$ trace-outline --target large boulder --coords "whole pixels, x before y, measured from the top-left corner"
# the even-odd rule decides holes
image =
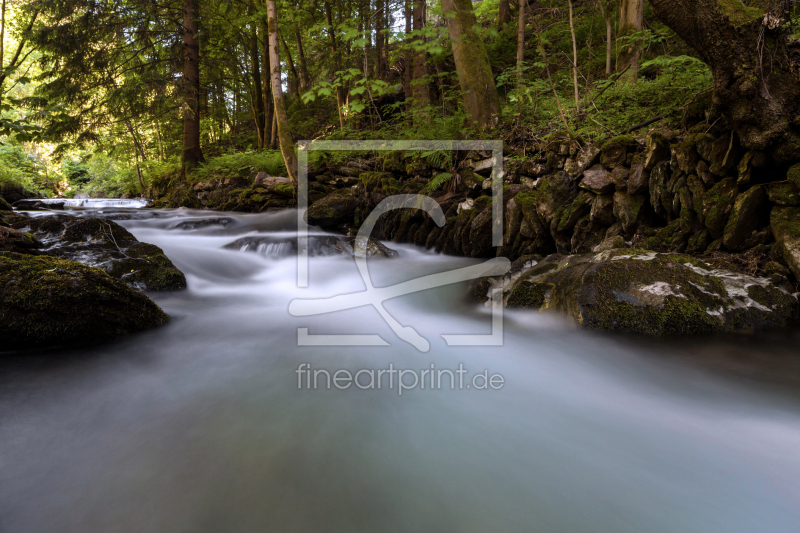
[[[53,215],[31,218],[18,216],[11,219],[10,226],[28,232],[44,244],[40,251],[49,255],[72,260],[92,266],[100,267],[113,277],[141,290],[158,291],[186,289],[186,279],[182,272],[176,268],[158,246],[140,242],[127,230],[113,221],[94,217],[82,218],[65,215]]]
[[[488,296],[493,288],[502,288],[506,307],[556,311],[570,317],[579,325],[588,329],[627,332],[653,335],[673,335],[720,331],[731,332],[749,332],[786,327],[798,318],[798,302],[796,298],[767,279],[728,270],[715,269],[689,256],[677,254],[663,254],[634,249],[611,249],[603,252],[578,256],[551,256],[538,263],[532,262],[502,278],[492,278],[486,286]]]
[[[361,239],[357,237],[333,235],[311,235],[308,239],[308,257],[326,256],[367,257],[395,257],[399,254],[374,238]],[[298,250],[298,237],[250,236],[238,239],[224,246],[225,249],[242,251],[277,257],[297,256]]]
[[[728,250],[735,251],[740,247],[747,237],[751,235],[753,231],[757,229],[759,221],[761,209],[766,198],[766,194],[762,186],[755,186],[737,196],[726,226],[725,227],[723,238],[723,243]]]
[[[13,349],[45,345],[99,342],[162,325],[168,321],[168,316],[147,296],[110,276],[103,270],[56,257],[27,255],[0,251],[0,346]]]
[[[358,207],[358,202],[352,191],[348,189],[336,191],[315,202],[308,208],[306,216],[308,224],[324,227],[335,227],[344,224],[353,224],[355,212]]]

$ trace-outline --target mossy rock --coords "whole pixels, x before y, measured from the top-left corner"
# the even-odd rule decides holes
[[[13,209],[11,205],[2,197],[0,197],[0,211],[13,211]]]
[[[72,261],[54,257],[25,255],[0,251],[0,346],[11,349],[44,345],[100,342],[165,324],[169,317],[148,297],[108,275],[105,271]]]
[[[625,164],[628,147],[634,143],[633,138],[629,135],[622,135],[611,138],[601,146],[601,156],[600,163],[607,168],[613,168]]]
[[[353,224],[355,212],[358,207],[358,202],[354,195],[352,190],[344,189],[330,194],[314,203],[308,208],[306,216],[308,224],[326,227],[333,227],[343,224]]]
[[[681,254],[665,254],[629,249],[558,258],[523,270],[515,281],[497,283],[504,289],[506,306],[554,311],[567,315],[583,328],[663,336],[725,331],[748,332],[786,327],[798,318],[798,300],[765,278],[757,278],[733,271],[714,270],[700,260]]]
[[[186,288],[186,280],[182,272],[176,268],[159,247],[154,245],[140,242],[127,230],[115,222],[95,217],[79,218],[66,215],[55,215],[33,218],[18,218],[12,225],[17,228],[28,227],[32,235],[42,241],[47,247],[46,254],[53,256],[76,261],[92,266],[100,267],[112,276],[141,290],[158,291],[180,290]]]
[[[9,227],[0,226],[0,251],[23,253],[24,254],[39,254],[38,250],[43,246],[34,236],[29,233],[20,231]]]
[[[800,188],[790,183],[772,183],[767,185],[767,195],[770,202],[783,206],[788,206],[795,207],[800,206]]]

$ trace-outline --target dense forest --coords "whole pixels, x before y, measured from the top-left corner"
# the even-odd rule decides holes
[[[679,125],[682,117],[702,105],[705,112],[715,104],[744,140],[761,149],[787,138],[795,124],[774,118],[796,107],[793,54],[794,2],[719,0],[673,2],[634,0],[551,0],[520,2],[509,0],[361,0],[311,1],[185,0],[38,0],[31,2],[3,0],[0,27],[0,85],[3,141],[0,147],[0,181],[17,183],[46,195],[146,195],[151,179],[177,173],[185,179],[250,170],[286,174],[285,161],[292,167],[295,140],[325,138],[505,139],[509,153],[537,151],[552,135],[602,139],[654,124]],[[748,111],[753,90],[771,94],[763,109]]]

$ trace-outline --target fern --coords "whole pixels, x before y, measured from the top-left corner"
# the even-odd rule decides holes
[[[453,174],[445,172],[437,175],[431,179],[423,190],[424,194],[430,194],[432,193],[453,178]]]

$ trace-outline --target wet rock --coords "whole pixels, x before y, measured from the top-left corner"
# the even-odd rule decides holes
[[[658,130],[654,130],[648,134],[645,140],[645,149],[643,163],[643,170],[651,171],[658,163],[664,161],[669,161],[671,157],[671,152],[668,137]],[[639,192],[637,189],[634,194]]]
[[[737,196],[732,209],[726,226],[724,230],[723,243],[727,249],[733,251],[737,250],[751,233],[757,228],[759,221],[759,217],[766,195],[763,186],[755,186]]]
[[[355,212],[358,206],[358,202],[350,190],[341,190],[328,195],[310,206],[307,211],[306,216],[308,224],[324,227],[334,227],[343,224],[353,224]]]
[[[615,187],[614,183],[609,178],[609,173],[600,165],[596,165],[583,172],[583,177],[580,182],[579,187],[588,190],[597,194],[605,194],[613,191]]]
[[[564,209],[572,203],[578,195],[578,190],[573,180],[564,172],[561,172],[545,177],[535,191],[524,198],[531,198],[535,203],[537,212],[539,213],[541,220],[545,225],[549,226],[559,210]],[[519,203],[521,194],[517,196]],[[524,211],[526,206],[522,206]]]
[[[619,220],[622,225],[624,232],[629,234],[635,231],[640,224],[644,221],[646,214],[646,209],[647,199],[641,195],[633,195],[621,192],[615,192],[613,198],[613,215]]]
[[[704,194],[703,199],[702,211],[705,225],[713,239],[717,239],[723,236],[724,230],[737,195],[737,187],[735,179],[728,178],[718,183]]]
[[[13,207],[20,210],[32,211],[53,210],[64,210],[65,202],[46,202],[34,199],[25,199],[17,201],[13,205]]]
[[[566,257],[553,256],[504,278],[490,278],[488,288],[503,288],[505,306],[561,313],[571,318],[579,325],[588,329],[627,332],[654,335],[678,335],[718,331],[735,332],[750,332],[788,327],[798,316],[798,300],[766,278],[758,278],[730,270],[714,269],[692,257],[678,254],[662,254],[634,249],[612,249],[597,253]]]
[[[623,237],[620,235],[616,235],[611,237],[607,238],[602,241],[594,248],[593,252],[597,253],[609,250],[626,248],[626,244]]]
[[[194,230],[209,227],[218,226],[222,228],[226,227],[229,224],[235,223],[235,219],[228,217],[214,217],[216,218],[204,219],[198,219],[181,221],[173,226],[173,229],[187,230]]]
[[[310,235],[308,239],[308,257],[330,256],[365,257],[395,257],[399,254],[374,238],[361,239],[351,236],[325,235],[321,236]],[[251,236],[238,239],[224,246],[225,249],[256,253],[269,256],[280,257],[298,256],[298,237]]]
[[[794,275],[796,279],[800,280],[800,208],[775,206],[772,210],[770,217],[770,224],[776,241],[777,249],[788,266]]]
[[[21,253],[28,254],[37,254],[39,249],[43,246],[34,236],[29,233],[24,232],[8,227],[0,226],[0,251]]]
[[[590,213],[591,219],[602,225],[609,226],[615,222],[614,207],[614,194],[609,193],[609,194],[595,196]]]
[[[66,215],[54,215],[34,218],[18,218],[11,224],[14,228],[31,232],[43,245],[41,252],[53,256],[76,261],[91,266],[99,267],[113,277],[141,290],[160,291],[185,289],[186,281],[182,272],[176,268],[159,247],[139,241],[125,229],[112,221],[98,218],[79,218]]]
[[[166,323],[169,317],[148,297],[108,275],[105,271],[72,261],[54,257],[25,255],[0,251],[0,346],[11,348],[59,344],[94,343],[149,329]]]

